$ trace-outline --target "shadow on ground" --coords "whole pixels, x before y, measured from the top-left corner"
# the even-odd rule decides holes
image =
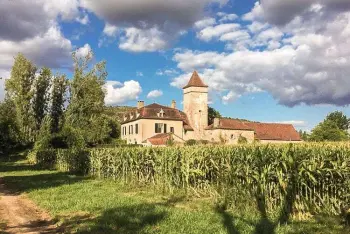
[[[77,176],[67,173],[52,171],[44,171],[40,170],[35,166],[20,160],[26,159],[22,156],[13,157],[9,160],[0,160],[0,183],[3,184],[6,189],[5,191],[0,191],[5,194],[19,194],[24,192],[28,192],[32,190],[50,188],[59,186],[67,184],[71,184],[79,182],[88,179],[87,177]],[[16,174],[10,173],[12,172],[16,172]],[[5,175],[1,175],[2,172]],[[25,171],[25,173],[21,173]]]
[[[69,233],[73,232],[82,234],[87,233],[108,233],[124,234],[133,233],[157,233],[157,224],[167,217],[167,212],[160,206],[152,204],[138,204],[136,205],[131,205],[105,210],[99,217],[80,216],[76,216],[67,220],[65,220],[60,229],[63,233]],[[77,230],[77,224],[79,227]]]

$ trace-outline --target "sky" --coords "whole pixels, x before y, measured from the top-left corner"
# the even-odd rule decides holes
[[[169,106],[172,100],[176,99],[178,108],[182,110],[182,88],[189,80],[193,71],[197,70],[202,78],[209,86],[209,97],[210,105],[221,112],[223,116],[266,122],[291,123],[298,129],[309,131],[330,112],[339,110],[350,116],[350,0],[144,0],[31,0],[0,0],[0,78],[0,100],[4,99],[4,81],[9,77],[14,58],[19,51],[40,67],[45,66],[72,77],[72,63],[71,54],[75,51],[78,56],[84,56],[92,49],[94,62],[107,60],[108,79],[105,86],[106,92],[106,105],[126,105],[135,106],[138,100],[144,100],[148,105],[154,102]]]

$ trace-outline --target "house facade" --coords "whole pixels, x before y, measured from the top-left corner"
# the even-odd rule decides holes
[[[143,101],[138,101],[137,108],[135,111],[125,114],[121,126],[121,131],[122,139],[127,141],[128,144],[136,144],[160,146],[166,145],[169,139],[179,143],[183,143],[188,140],[192,139],[199,140],[204,140],[215,143],[220,142],[226,144],[237,144],[239,140],[243,138],[248,142],[252,142],[258,140],[263,143],[276,143],[301,142],[300,136],[293,126],[288,124],[259,123],[226,118],[215,118],[213,124],[208,125],[208,87],[201,79],[195,70],[188,83],[183,89],[183,111],[177,109],[175,100],[170,106],[166,106],[154,103],[146,106]]]

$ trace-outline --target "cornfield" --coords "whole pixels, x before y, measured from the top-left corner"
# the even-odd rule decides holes
[[[200,195],[209,195],[229,198],[233,203],[242,202],[242,198],[248,201],[257,201],[263,204],[265,210],[273,210],[281,207],[288,211],[299,212],[325,213],[339,214],[342,208],[350,203],[350,147],[349,143],[337,144],[262,145],[214,146],[209,146],[154,148],[127,148],[93,149],[89,150],[89,174],[98,178],[109,178],[127,183],[144,184],[150,184],[160,188],[164,191],[172,191],[176,189],[182,189]],[[59,154],[70,154],[61,150]]]

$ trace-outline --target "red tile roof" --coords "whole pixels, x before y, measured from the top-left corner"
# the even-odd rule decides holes
[[[299,134],[292,125],[288,124],[266,123],[248,122],[235,119],[230,119],[220,118],[218,128],[213,125],[208,126],[207,130],[216,129],[220,129],[243,130],[254,130],[256,139],[263,140],[268,140],[291,141],[300,141],[301,139]]]
[[[150,119],[169,120],[174,120],[183,121],[184,128],[187,130],[193,130],[189,123],[187,116],[185,113],[177,109],[161,105],[155,103],[141,108],[133,112],[130,112],[126,114],[126,119],[121,123],[126,123],[137,120],[138,119]],[[164,114],[163,117],[157,115],[159,114],[162,109]]]
[[[247,122],[245,124],[250,127],[254,129],[255,133],[257,139],[264,140],[271,140],[290,141],[301,141],[300,135],[299,134],[295,129],[293,125],[289,124],[266,123],[261,123]]]
[[[170,133],[160,133],[162,134],[158,134],[150,138],[148,138],[148,141],[153,145],[166,145],[167,141],[170,139],[171,135]]]
[[[191,78],[190,79],[188,84],[184,87],[182,88],[184,89],[190,87],[208,87],[208,86],[204,84],[204,83],[199,76],[197,72],[198,71],[194,71]]]

